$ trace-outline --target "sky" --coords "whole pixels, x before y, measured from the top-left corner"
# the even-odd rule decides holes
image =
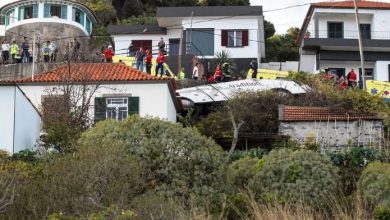
[[[268,10],[278,9],[290,6],[311,3],[327,1],[336,1],[334,0],[250,0],[251,5],[262,5],[264,13],[265,20],[267,20],[273,23],[278,34],[284,34],[288,28],[293,27],[298,27],[300,28],[306,15],[309,5],[301,6],[288,9],[271,12],[265,12]],[[373,1],[390,2],[390,0],[371,0]]]

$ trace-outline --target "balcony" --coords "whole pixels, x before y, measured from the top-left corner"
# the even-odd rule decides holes
[[[306,35],[305,33],[302,43],[302,48],[306,50],[350,50],[354,51],[358,50],[359,45],[358,42],[358,31],[345,31],[341,33],[330,33],[327,31],[309,31]],[[372,31],[370,32],[362,32],[363,42],[363,46],[366,51],[390,51],[390,31]],[[338,38],[333,37],[337,36]]]

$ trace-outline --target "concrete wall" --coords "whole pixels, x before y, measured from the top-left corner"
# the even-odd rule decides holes
[[[343,121],[319,121],[297,122],[281,122],[279,128],[279,133],[283,135],[287,135],[303,144],[310,137],[314,137],[318,144],[325,149],[333,149],[347,146],[350,143],[355,146],[376,146],[380,145],[383,137],[383,125],[382,121],[373,121],[364,120],[360,121],[349,121],[351,122]]]
[[[176,122],[176,111],[174,106],[173,101],[167,101],[168,99],[172,99],[169,92],[168,85],[165,83],[158,84],[156,83],[149,83],[145,83],[117,84],[105,84],[99,85],[99,88],[94,95],[94,97],[99,97],[106,96],[110,94],[125,94],[132,96],[140,97],[139,113],[141,117],[151,116],[156,117],[174,122]],[[35,106],[41,106],[42,100],[42,96],[50,93],[48,93],[53,87],[46,86],[40,85],[20,85],[21,88],[29,98]],[[94,114],[94,110],[95,109],[91,108],[90,113],[92,117]],[[92,98],[92,106],[94,105],[94,98]]]
[[[260,68],[263,69],[268,69],[275,70],[280,71],[278,70],[285,71],[298,71],[298,68],[299,62],[295,61],[288,61],[286,62],[281,62],[283,63],[278,62],[262,63],[260,63]]]
[[[299,67],[299,71],[302,71],[312,73],[316,72],[316,54],[302,54],[302,52],[300,56]]]

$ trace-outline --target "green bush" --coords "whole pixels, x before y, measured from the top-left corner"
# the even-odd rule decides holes
[[[303,203],[317,207],[323,207],[326,203],[327,198],[331,197],[336,195],[339,183],[338,169],[332,165],[331,161],[318,153],[312,151],[306,150],[293,151],[289,149],[280,149],[282,150],[272,151],[268,156],[264,157],[264,165],[258,174],[256,174],[250,183],[250,189],[254,192],[255,196],[258,200],[268,201],[274,201],[280,203]]]
[[[37,152],[35,151],[27,150],[23,150],[19,152],[12,155],[12,159],[14,160],[18,160],[33,163],[38,161]]]
[[[181,125],[150,118],[141,118],[134,116],[124,122],[106,121],[97,124],[95,127],[84,133],[79,142],[81,146],[104,146],[108,148],[112,146],[123,146],[128,154],[138,157],[141,165],[145,170],[144,176],[146,180],[147,189],[164,193],[167,197],[173,197],[177,196],[188,198],[192,195],[213,197],[216,189],[220,187],[223,182],[223,177],[226,161],[226,156],[222,149],[210,139],[203,136],[194,128],[185,128]]]
[[[369,164],[364,170],[359,180],[358,186],[361,193],[365,201],[369,204],[373,206],[381,205],[386,206],[390,206],[390,163],[385,163],[375,162]]]
[[[379,206],[374,209],[373,216],[375,220],[389,220],[390,218],[390,207],[383,206]]]
[[[268,151],[268,150],[261,148],[253,148],[255,149],[245,150],[235,150],[232,155],[231,158],[232,161],[238,160],[245,157],[248,157],[260,159],[269,152]]]
[[[228,182],[233,185],[236,189],[245,189],[248,185],[249,180],[253,178],[261,169],[264,161],[259,159],[247,157],[243,157],[229,165],[228,171],[227,174]]]

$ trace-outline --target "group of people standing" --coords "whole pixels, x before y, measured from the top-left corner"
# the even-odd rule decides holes
[[[3,64],[14,64],[19,62],[19,63],[23,62],[24,63],[31,62],[30,55],[30,46],[27,38],[25,37],[23,42],[19,45],[16,40],[12,40],[12,44],[9,44],[7,40],[3,40],[2,44],[1,45],[1,52],[2,60]]]
[[[136,61],[136,68],[141,71],[144,71],[144,67],[145,65],[146,73],[151,74],[153,54],[151,50],[149,49],[143,50],[145,49],[143,47],[139,47],[137,51],[132,42],[129,47],[128,54],[130,56],[134,56]],[[162,37],[161,38],[157,46],[159,47],[158,52],[156,60],[156,64],[155,71],[156,75],[160,74],[161,77],[164,73],[164,67],[166,50],[165,49],[165,43]]]
[[[349,87],[349,88],[356,87],[357,85],[357,75],[354,70],[353,67],[348,73],[346,76],[342,75],[338,75],[337,73],[333,73],[329,71],[327,71],[326,76],[327,79],[332,80],[333,80],[334,83],[339,86],[340,89],[345,89]]]

